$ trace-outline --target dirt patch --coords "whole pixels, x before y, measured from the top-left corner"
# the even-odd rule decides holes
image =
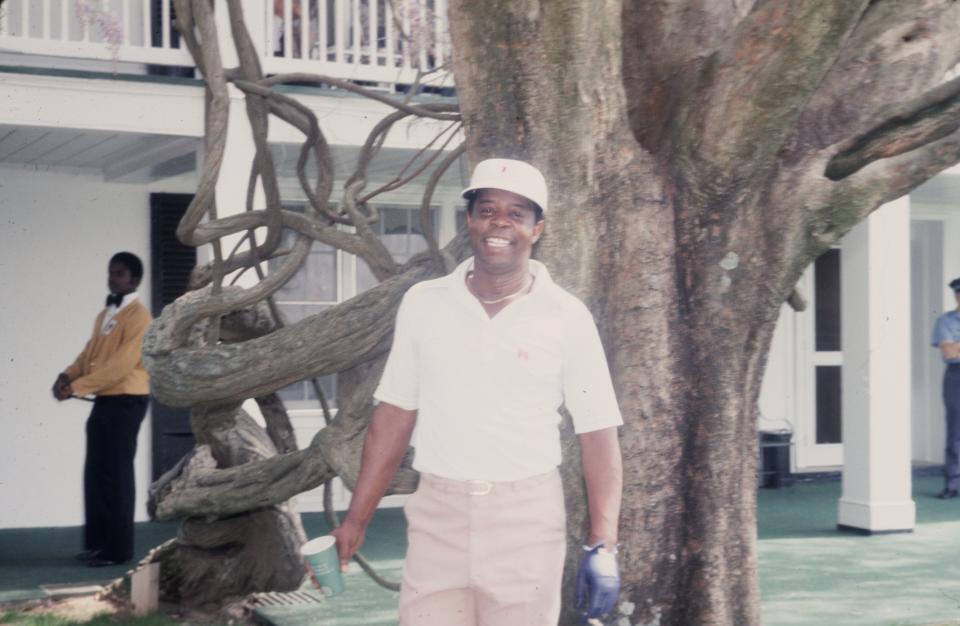
[[[7,611],[13,611],[28,615],[54,615],[83,624],[99,615],[109,615],[119,622],[132,617],[131,606],[116,602],[97,594],[67,598],[39,600],[3,607]],[[229,626],[251,626],[256,623],[252,618],[252,612],[245,601],[237,601],[221,607],[211,607],[187,608],[161,604],[159,612],[172,622],[181,624]]]
[[[181,623],[198,624],[208,624],[245,626],[255,624],[250,607],[246,601],[237,601],[220,607],[189,608],[166,606],[161,606],[161,611],[171,619]]]
[[[57,600],[46,600],[25,608],[22,612],[32,614],[48,614],[60,616],[78,622],[88,621],[98,615],[107,614],[114,615],[118,613],[118,609],[114,604],[91,595]]]

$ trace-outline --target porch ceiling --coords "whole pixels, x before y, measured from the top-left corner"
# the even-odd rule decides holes
[[[911,192],[911,201],[915,203],[950,206],[956,206],[957,200],[960,196],[960,168],[954,167],[931,179]]]
[[[202,142],[199,138],[142,133],[0,124],[0,167],[5,165],[67,171],[81,171],[102,175],[106,181],[130,183],[148,183],[196,170]],[[370,185],[386,183],[402,171],[416,152],[409,149],[383,148],[368,166],[368,181]],[[295,180],[300,147],[289,144],[273,144],[272,149],[280,178]],[[332,146],[336,175],[340,181],[349,174],[357,160],[360,148],[356,146]],[[440,182],[440,187],[462,189],[469,177],[462,159],[445,173]],[[415,184],[426,184],[432,167],[414,179]]]
[[[195,170],[196,154],[201,142],[196,138],[150,134],[68,128],[36,127],[0,124],[0,165],[24,166],[55,170],[78,170],[101,173],[105,180],[116,182],[146,183]]]

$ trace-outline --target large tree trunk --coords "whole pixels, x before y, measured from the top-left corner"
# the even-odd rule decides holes
[[[621,440],[626,465],[621,533],[625,609],[631,623],[756,625],[760,620],[756,554],[756,407],[766,356],[780,307],[805,265],[874,207],[892,197],[889,188],[856,198],[836,187],[833,197],[796,201],[799,188],[816,197],[826,160],[800,165],[778,161],[805,106],[836,60],[841,68],[847,60],[838,53],[860,23],[867,2],[733,3],[683,10],[667,2],[497,1],[481,3],[455,0],[449,5],[458,93],[471,159],[507,155],[529,159],[543,169],[552,189],[546,231],[539,252],[560,282],[588,302],[601,329],[625,420]],[[566,578],[569,583],[584,538],[585,506],[575,444],[567,440],[566,479],[571,524]],[[810,126],[822,125],[822,102],[813,98]],[[931,3],[930,12],[952,10],[942,3]],[[578,619],[567,605],[564,624]]]

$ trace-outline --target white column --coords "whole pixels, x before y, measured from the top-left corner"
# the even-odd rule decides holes
[[[872,533],[911,531],[915,524],[915,506],[911,496],[911,477],[910,262],[909,198],[905,197],[885,205],[852,230],[842,242],[842,341],[843,345],[842,406],[844,459],[841,497],[838,508],[838,526]]]

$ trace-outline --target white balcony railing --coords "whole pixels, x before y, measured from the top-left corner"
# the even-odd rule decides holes
[[[425,72],[435,71],[447,62],[450,54],[446,23],[446,0],[269,0],[264,21],[273,25],[266,33],[267,43],[264,49],[274,51],[264,59],[264,70],[269,73],[292,71],[320,72],[338,77],[381,83],[410,83],[415,79],[418,67]]]
[[[324,74],[349,80],[398,85],[413,83],[420,71],[423,82],[449,87],[450,76],[440,68],[450,60],[446,21],[446,0],[244,0],[245,17],[266,73],[304,72]],[[0,4],[0,51],[76,59],[93,59],[162,66],[193,66],[193,62],[173,25],[174,11],[172,0],[6,0]],[[217,2],[217,11],[226,11],[225,3]],[[227,30],[226,21],[220,20],[222,32]]]

